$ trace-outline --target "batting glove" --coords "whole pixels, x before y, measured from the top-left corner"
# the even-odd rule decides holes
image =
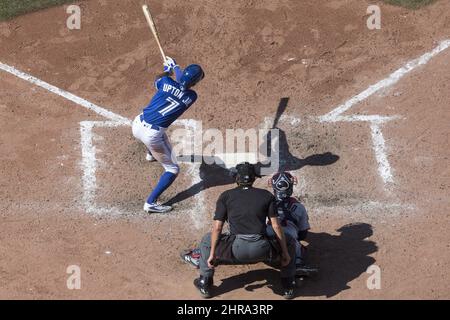
[[[177,65],[177,64],[173,58],[167,56],[165,61],[163,65],[164,65],[164,72],[170,73]]]

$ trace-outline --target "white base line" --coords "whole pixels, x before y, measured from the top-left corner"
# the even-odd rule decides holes
[[[396,83],[407,74],[418,67],[427,63],[436,55],[450,47],[450,39],[441,42],[436,48],[416,59],[410,61],[394,72],[388,77],[371,86],[364,91],[353,97],[327,114],[320,117],[320,122],[332,122],[339,121],[338,116],[347,111],[356,104],[361,102],[380,90],[389,87]]]
[[[370,201],[366,202],[362,202],[357,204],[350,205],[330,206],[320,206],[314,207],[315,213],[329,214],[331,210],[342,211],[345,216],[348,216],[349,212],[355,211],[368,212],[366,211],[372,212],[369,217],[379,217],[383,215],[387,212],[391,214],[397,212],[411,211],[417,209],[414,205],[399,203],[390,203],[374,201]],[[380,213],[380,212],[384,213],[382,215],[376,214],[375,215],[372,213]]]
[[[361,102],[380,90],[389,87],[393,85],[406,75],[418,67],[426,64],[435,56],[450,47],[450,39],[439,42],[438,46],[429,52],[416,59],[410,61],[394,72],[388,77],[371,86],[362,92],[346,101],[345,103],[337,107],[325,115],[319,117],[319,122],[368,122],[370,123],[373,146],[378,167],[378,171],[384,183],[393,183],[392,171],[387,157],[385,140],[381,131],[381,124],[385,123],[389,121],[399,119],[399,116],[392,116],[390,117],[378,115],[353,115],[343,116],[342,114],[349,110],[356,104]]]
[[[129,119],[127,119],[104,108],[94,104],[69,92],[56,87],[32,76],[21,71],[11,66],[4,64],[0,62],[0,69],[26,81],[33,84],[38,86],[46,90],[62,97],[77,104],[102,116],[110,120],[118,122],[123,124],[127,124],[131,123]]]
[[[13,67],[0,62],[0,69],[62,97],[98,114],[112,121],[84,121],[80,122],[81,143],[82,153],[83,183],[84,190],[83,201],[88,212],[104,212],[105,209],[110,213],[110,209],[99,208],[95,206],[95,192],[97,188],[96,181],[96,150],[92,140],[93,136],[92,129],[96,126],[110,127],[124,125],[131,125],[131,120],[117,114],[66,91],[56,87],[19,70]],[[371,123],[371,130],[375,153],[379,168],[379,172],[384,182],[393,182],[392,174],[386,153],[385,141],[380,129],[380,124],[398,118],[397,116],[391,117],[385,117],[378,115],[363,116],[359,115],[341,116],[341,114],[347,111],[354,105],[366,99],[381,89],[388,87],[396,83],[407,74],[419,66],[426,64],[431,58],[450,47],[450,40],[444,40],[436,48],[420,57],[407,63],[402,67],[393,73],[387,78],[371,86],[367,89],[359,94],[353,97],[327,114],[318,119],[322,122],[331,122],[346,121],[350,122],[363,121]],[[199,221],[200,213],[200,208],[203,204],[203,194],[192,211],[191,216],[195,222]],[[195,127],[195,120],[183,120],[179,124]],[[193,179],[194,184],[197,180],[193,172],[195,165],[194,163],[189,173]]]
[[[80,140],[82,156],[81,165],[83,173],[82,179],[83,189],[83,200],[84,206],[87,212],[92,213],[92,204],[95,197],[96,183],[96,150],[93,144],[92,130],[94,126],[95,122],[91,121],[81,121],[80,124],[80,130],[81,140]]]
[[[204,194],[202,189],[195,197],[193,207],[189,210],[189,214],[194,225],[195,229],[199,230],[207,223],[206,219],[205,210],[205,199]],[[201,128],[196,120],[192,119],[179,119],[174,122],[173,125],[184,126],[187,133],[185,137],[186,141],[191,141],[195,140],[195,136]],[[187,173],[191,178],[191,184],[194,185],[202,182],[202,179],[200,177],[200,168],[201,164],[193,162],[189,162],[185,163],[189,166]]]
[[[95,198],[97,187],[96,173],[97,167],[96,148],[93,142],[93,129],[96,127],[106,127],[131,126],[131,120],[90,102],[69,92],[59,88],[21,71],[13,67],[0,62],[0,69],[28,82],[75,103],[76,104],[94,112],[110,120],[111,121],[80,121],[80,140],[82,157],[81,166],[83,173],[82,179],[83,191],[83,204],[87,212],[93,214],[103,214],[116,215],[120,214],[120,210],[116,208],[102,208],[97,206],[95,202]],[[195,207],[191,211],[191,216],[194,221],[196,228],[201,228],[200,223],[202,215],[202,208],[204,208],[204,196],[201,194],[197,196]],[[174,124],[187,126],[195,129],[197,122],[191,119],[183,119],[175,122]],[[199,181],[195,174],[196,169],[198,172],[198,166],[194,164],[190,164],[191,166],[188,172],[193,180],[192,185]]]
[[[378,171],[385,184],[386,183],[393,183],[393,178],[390,165],[387,156],[386,149],[385,140],[382,133],[380,128],[380,124],[372,122],[370,126],[371,128],[371,132],[375,154],[378,165]]]
[[[389,121],[401,119],[401,117],[397,115],[395,116],[391,116],[371,115],[351,115],[347,116],[338,116],[335,120],[334,122],[367,122],[380,124],[385,123]]]
[[[106,208],[97,206],[95,199],[97,188],[98,190],[96,175],[98,159],[96,158],[97,150],[93,142],[94,135],[93,130],[96,127],[114,127],[123,126],[124,122],[110,121],[82,121],[80,124],[82,159],[81,163],[83,174],[82,182],[83,184],[83,203],[87,212],[96,215],[102,215],[117,216],[123,214],[118,208]],[[188,211],[196,229],[200,229],[205,222],[204,219],[204,196],[201,191],[196,197],[194,207]],[[186,163],[189,167],[187,173],[191,178],[191,185],[201,182],[199,174],[199,165],[194,163]],[[182,119],[174,122],[174,125],[180,125],[192,128],[187,132],[195,132],[196,125],[196,121],[191,119]]]
[[[204,194],[202,189],[196,196],[196,200],[195,198],[193,207],[189,211],[189,215],[193,223],[195,230],[199,230],[207,223],[206,218],[205,211]],[[199,183],[202,181],[199,174],[200,164],[194,163],[188,163],[190,166],[187,171],[187,174],[191,177],[192,185]]]
[[[115,127],[122,126],[123,123],[112,121],[82,121],[80,124],[80,128],[81,140],[80,140],[82,155],[81,165],[83,173],[82,179],[83,189],[83,202],[85,209],[88,213],[97,215],[101,214],[116,215],[120,214],[119,209],[113,208],[103,208],[96,206],[95,199],[97,188],[97,182],[96,175],[98,159],[96,158],[97,150],[93,142],[94,135],[93,131],[94,127]]]

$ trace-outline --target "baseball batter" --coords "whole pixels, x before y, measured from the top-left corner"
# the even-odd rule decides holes
[[[170,211],[172,207],[156,202],[160,196],[175,180],[179,172],[179,166],[173,153],[171,144],[166,133],[167,128],[187,110],[197,99],[197,94],[191,88],[204,78],[204,73],[201,67],[196,64],[189,65],[184,71],[180,68],[172,58],[167,57],[164,63],[164,73],[158,76],[155,81],[156,93],[151,100],[147,107],[134,119],[132,127],[133,136],[145,144],[148,150],[147,160],[156,160],[162,165],[165,171],[156,186],[150,194],[144,205],[144,211],[148,212],[163,213]],[[175,81],[171,76],[175,73]]]

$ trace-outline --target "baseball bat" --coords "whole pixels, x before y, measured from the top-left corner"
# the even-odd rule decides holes
[[[142,6],[144,14],[151,30],[155,38],[162,56],[164,63],[166,60],[166,56],[160,42],[157,30],[153,19],[149,9],[147,5],[144,5]]]

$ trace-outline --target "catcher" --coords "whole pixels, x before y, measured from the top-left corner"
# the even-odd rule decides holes
[[[306,239],[310,227],[308,214],[304,206],[296,199],[292,197],[293,191],[293,186],[297,184],[297,179],[288,172],[281,172],[274,175],[269,182],[270,183],[276,198],[276,204],[279,220],[280,223],[285,233],[296,239],[296,252],[295,256],[297,269],[305,268],[304,258],[306,251],[306,247],[302,246],[301,241]],[[274,231],[270,221],[268,221],[268,225],[266,231],[268,236],[270,237],[274,235]]]

